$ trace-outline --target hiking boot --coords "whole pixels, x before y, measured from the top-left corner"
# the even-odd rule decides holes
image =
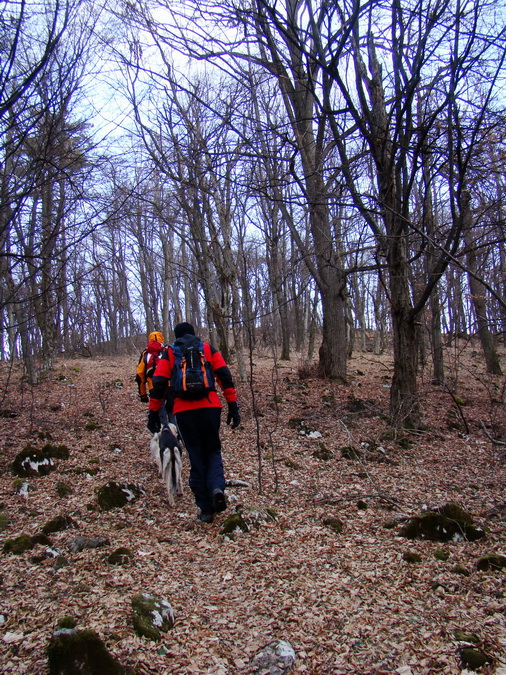
[[[212,523],[214,516],[212,513],[203,512],[201,511],[198,516],[198,520],[199,520],[205,523]]]
[[[213,492],[213,504],[215,512],[220,512],[224,511],[227,507],[226,499],[223,490],[216,488]]]

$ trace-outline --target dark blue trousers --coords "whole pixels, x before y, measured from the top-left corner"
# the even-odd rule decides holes
[[[180,412],[176,414],[177,424],[189,456],[190,464],[190,472],[189,485],[195,497],[196,505],[205,513],[214,513],[212,497],[213,490],[217,488],[224,490],[225,486],[224,474],[221,451],[221,444],[219,434],[221,418],[221,408],[212,407]]]

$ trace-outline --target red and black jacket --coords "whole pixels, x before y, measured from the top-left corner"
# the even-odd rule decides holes
[[[173,352],[170,346],[163,349],[154,373],[152,382],[153,386],[149,393],[150,395],[149,410],[159,411],[168,389],[175,361]],[[211,363],[215,379],[223,392],[225,399],[228,403],[237,401],[237,395],[231,373],[221,353],[208,343],[203,343],[205,359]],[[220,398],[216,391],[211,391],[203,398],[196,400],[188,400],[177,397],[174,398],[174,405],[173,412],[176,414],[184,411],[208,407],[222,407]]]

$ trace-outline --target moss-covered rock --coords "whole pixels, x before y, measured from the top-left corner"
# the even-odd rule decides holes
[[[249,532],[249,527],[246,522],[243,518],[241,513],[240,512],[234,513],[227,517],[220,527],[220,533],[230,539],[234,538],[236,534],[244,533]]]
[[[463,576],[470,576],[470,573],[468,569],[462,564],[460,563],[456,563],[458,564],[455,564],[451,571],[455,574],[457,574]]]
[[[57,624],[57,628],[60,629],[72,629],[76,628],[77,623],[74,617],[67,615],[58,620]]]
[[[62,481],[59,481],[56,486],[56,490],[58,497],[62,498],[66,498],[72,494],[72,489],[69,484],[66,483]]]
[[[438,548],[434,553],[434,557],[439,560],[442,561],[446,561],[448,560],[450,555],[448,551]]]
[[[467,511],[457,504],[450,502],[441,507],[435,511],[448,518],[464,525],[471,526],[473,525],[473,518]]]
[[[111,481],[99,489],[97,493],[98,502],[101,508],[106,511],[116,508],[124,507],[128,503],[132,502],[136,500],[145,493],[144,489],[134,484],[120,483]]]
[[[77,523],[69,516],[64,515],[60,515],[50,520],[43,526],[42,531],[45,534],[49,534],[73,528],[78,528]]]
[[[456,629],[454,632],[454,636],[457,641],[471,643],[476,645],[480,643],[480,638],[476,634],[465,631],[461,629]]]
[[[42,447],[41,452],[45,455],[57,459],[63,459],[65,460],[69,458],[70,454],[68,447],[62,444],[56,445],[51,443],[47,443]]]
[[[43,533],[33,536],[23,533],[17,537],[6,539],[3,545],[3,553],[10,553],[18,555],[26,551],[34,548],[38,544],[49,546],[51,545],[50,539]]]
[[[422,558],[420,554],[414,552],[408,551],[410,552],[405,552],[402,557],[404,561],[405,561],[411,564],[416,564],[422,562]]]
[[[466,668],[475,671],[487,664],[491,663],[491,659],[485,653],[478,649],[470,647],[465,647],[460,650],[460,655],[464,668]]]
[[[258,528],[267,523],[271,523],[276,521],[278,517],[276,512],[273,508],[260,506],[245,507],[240,505],[236,507],[235,512],[230,515],[223,523],[220,529],[220,533],[231,539],[237,534],[248,532],[252,529]]]
[[[93,476],[97,475],[100,471],[100,467],[95,466],[93,467],[76,467],[73,469],[73,473],[77,475],[82,475]]]
[[[27,534],[22,534],[15,538],[10,538],[6,539],[3,545],[2,549],[4,553],[20,554],[26,551],[34,548],[35,544],[32,537]]]
[[[323,519],[323,524],[329,528],[337,534],[341,534],[343,530],[344,525],[342,521],[337,517],[328,517]]]
[[[131,671],[125,668],[110,654],[101,638],[92,630],[77,630],[69,628],[63,628],[54,632],[47,649],[48,662],[50,675],[104,675],[125,675]]]
[[[120,547],[111,553],[106,559],[109,564],[114,565],[125,565],[130,563],[133,559],[134,555],[131,549],[124,547]]]
[[[493,570],[500,570],[506,568],[506,556],[500,554],[492,553],[491,554],[487,554],[479,558],[476,565],[477,569],[482,571]]]
[[[168,632],[174,625],[175,620],[173,608],[167,600],[148,593],[136,594],[131,599],[131,603],[133,611],[133,618],[132,620],[135,632],[141,637],[145,637],[153,641],[161,641],[161,632]]]
[[[11,466],[13,472],[16,476],[23,477],[27,477],[46,476],[56,469],[54,459],[39,450],[30,446],[26,446],[21,452],[17,454]]]
[[[472,518],[466,511],[456,504],[450,503],[438,509],[432,510],[409,519],[399,532],[400,536],[410,539],[420,538],[435,541],[454,541],[463,540],[474,541],[482,538],[486,535],[483,530],[474,526]]]

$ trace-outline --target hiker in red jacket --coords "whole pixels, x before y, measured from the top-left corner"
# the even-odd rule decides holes
[[[141,353],[136,370],[136,382],[138,386],[138,394],[140,401],[145,403],[149,402],[148,393],[152,386],[152,378],[156,365],[157,360],[162,350],[164,342],[164,335],[159,331],[154,331],[149,334],[147,347]]]
[[[221,402],[215,387],[215,380],[219,384],[228,405],[227,423],[234,428],[238,427],[241,420],[235,388],[230,371],[220,352],[196,336],[193,326],[188,322],[176,324],[174,331],[176,342],[164,349],[158,361],[153,377],[153,386],[150,392],[148,420],[148,429],[154,433],[160,428],[159,412],[168,391],[172,395],[174,412],[179,430],[190,459],[190,487],[195,497],[195,501],[200,510],[198,517],[202,522],[211,523],[215,513],[226,509],[225,484],[220,442]]]

